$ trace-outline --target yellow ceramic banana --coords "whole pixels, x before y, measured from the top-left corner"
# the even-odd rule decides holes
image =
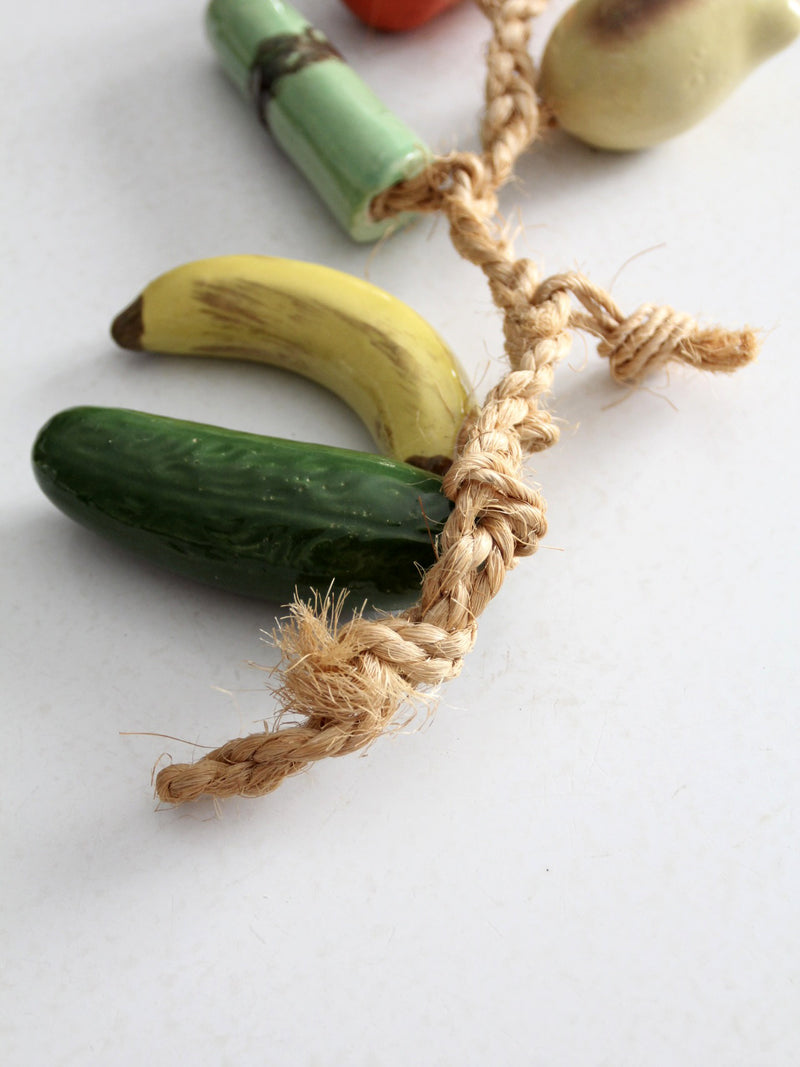
[[[563,128],[580,139],[599,148],[627,150],[649,147],[689,128],[718,106],[756,65],[792,42],[800,33],[800,3],[796,0],[578,0],[555,27],[544,53],[538,92]]]
[[[458,430],[472,403],[465,377],[449,348],[427,322],[405,304],[370,283],[324,266],[272,257],[235,255],[190,262],[158,277],[114,321],[111,334],[121,347],[187,355],[231,358],[260,362],[297,372],[325,386],[349,404],[366,424],[382,453],[440,473],[449,465]]]

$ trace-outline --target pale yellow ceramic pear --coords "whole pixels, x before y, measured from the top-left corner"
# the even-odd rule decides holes
[[[687,130],[719,105],[758,63],[790,44],[800,33],[800,0],[580,0],[568,10],[553,31],[543,56],[539,86],[540,96],[564,129],[587,143],[604,149],[629,150],[649,147]]]

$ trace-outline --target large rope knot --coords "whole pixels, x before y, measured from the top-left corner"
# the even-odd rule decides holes
[[[340,625],[343,598],[329,596],[314,603],[296,602],[276,637],[283,656],[282,686],[275,690],[282,712],[274,726],[256,734],[231,740],[194,763],[163,767],[157,775],[157,793],[163,801],[179,804],[210,794],[218,797],[263,795],[277,788],[285,778],[303,770],[310,762],[362,750],[387,730],[402,703],[421,698],[420,687],[433,687],[456,676],[476,637],[475,623],[455,632],[400,616],[369,620],[359,615]]]
[[[496,563],[503,571],[513,568],[518,557],[530,555],[546,531],[544,503],[539,492],[520,477],[521,455],[510,456],[499,449],[482,451],[474,448],[456,460],[445,478],[444,491],[456,499],[464,515],[463,524],[457,515],[453,524],[459,534],[452,544],[457,544],[462,555],[469,549],[471,559],[462,561],[477,572],[491,565],[492,557],[496,557]],[[449,549],[450,533],[444,539],[445,550]]]

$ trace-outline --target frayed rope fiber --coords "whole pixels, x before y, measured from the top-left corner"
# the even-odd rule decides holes
[[[651,372],[677,361],[701,369],[730,372],[752,361],[758,350],[753,330],[701,329],[694,320],[671,309],[646,305],[627,318],[607,294],[575,271],[540,280],[531,261],[513,258],[510,238],[497,216],[497,192],[511,176],[517,157],[535,141],[540,123],[535,70],[528,47],[532,19],[543,11],[547,0],[476,0],[491,25],[481,154],[457,152],[438,159],[422,174],[389,190],[372,207],[377,218],[409,210],[445,215],[457,253],[482,269],[503,319],[508,371],[462,428],[453,462],[442,487],[455,506],[440,538],[437,562],[424,574],[419,603],[402,614],[371,620],[359,615],[342,623],[335,605],[323,600],[314,605],[295,602],[275,638],[283,655],[276,696],[291,722],[282,715],[276,727],[228,742],[192,764],[166,765],[156,777],[157,796],[175,805],[207,796],[262,796],[316,760],[361,750],[385,731],[403,705],[458,674],[476,636],[477,620],[520,557],[531,555],[546,532],[545,503],[538,490],[523,481],[524,456],[555,445],[559,433],[542,401],[550,391],[556,364],[569,353],[573,329],[593,334],[616,382],[637,385]]]

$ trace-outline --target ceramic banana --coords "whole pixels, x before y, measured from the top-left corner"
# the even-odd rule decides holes
[[[236,255],[195,261],[176,268],[153,280],[138,298],[113,321],[112,335],[121,347],[187,355],[230,358],[259,362],[294,371],[328,388],[352,407],[365,423],[383,454],[441,474],[449,466],[458,430],[472,403],[464,375],[451,351],[429,324],[408,306],[370,283],[324,266],[272,257]]]
[[[687,130],[718,106],[757,65],[792,42],[800,33],[800,4],[795,0],[580,0],[565,13],[551,35],[543,56],[539,86],[540,96],[565,130],[595,147],[617,150],[646,148]]]

